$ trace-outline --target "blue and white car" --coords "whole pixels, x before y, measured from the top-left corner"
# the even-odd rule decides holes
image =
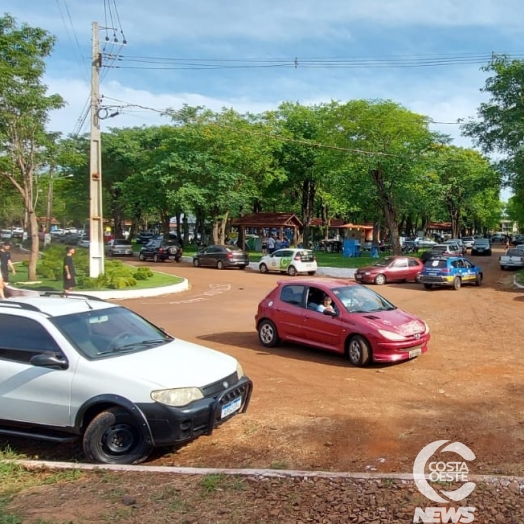
[[[462,257],[453,257],[437,256],[431,258],[425,263],[424,268],[420,274],[419,281],[427,289],[431,289],[435,286],[446,286],[453,287],[456,291],[464,284],[474,284],[479,287],[482,283],[483,277],[482,269],[474,264],[466,258]]]

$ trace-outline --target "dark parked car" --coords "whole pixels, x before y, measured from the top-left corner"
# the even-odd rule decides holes
[[[403,282],[410,281],[417,282],[419,275],[423,268],[423,263],[416,257],[396,256],[394,257],[387,257],[371,266],[362,267],[356,270],[354,277],[356,281],[363,283],[373,283],[380,285],[390,282]]]
[[[167,260],[175,260],[176,262],[180,262],[182,257],[183,251],[181,247],[177,242],[171,240],[155,239],[151,239],[146,245],[141,247],[139,254],[139,259],[142,260],[151,259],[155,262],[163,262]]]
[[[131,241],[124,239],[113,239],[106,243],[105,248],[105,254],[111,257],[118,256],[133,256],[133,251]]]
[[[153,232],[143,231],[138,234],[136,238],[136,242],[139,244],[146,244],[151,240],[152,240],[154,236]]]
[[[237,267],[243,270],[249,263],[249,255],[236,245],[212,245],[204,248],[194,255],[193,260],[193,264],[195,267],[204,266],[214,267],[218,269],[222,269],[232,267]]]
[[[491,256],[492,252],[491,244],[489,239],[483,238],[476,238],[471,248],[471,256],[482,255],[486,255]]]

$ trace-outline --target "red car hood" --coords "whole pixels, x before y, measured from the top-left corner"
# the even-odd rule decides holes
[[[417,317],[414,316],[399,309],[394,310],[365,313],[359,313],[360,318],[375,328],[391,331],[399,334],[403,336],[410,336],[418,333],[423,334],[426,329],[425,323]]]

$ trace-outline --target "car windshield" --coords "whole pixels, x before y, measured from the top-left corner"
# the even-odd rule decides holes
[[[474,243],[477,245],[489,245],[489,240],[487,239],[476,239]]]
[[[146,350],[146,349],[170,342],[173,338],[137,314],[125,308],[116,307],[99,310],[101,309],[67,315],[54,317],[51,321],[81,354],[90,359],[98,359],[119,354]]]
[[[115,245],[130,246],[131,246],[131,241],[125,240],[115,240],[114,243]]]
[[[385,267],[389,266],[394,259],[393,259],[389,257],[385,257],[385,258],[374,263],[373,266],[378,267]]]
[[[509,249],[506,253],[507,256],[511,256],[520,257],[524,256],[524,251],[520,250],[522,249],[518,249],[514,248],[516,249]]]
[[[357,285],[355,286],[346,286],[333,289],[333,293],[341,302],[349,313],[367,313],[385,311],[396,309],[394,305],[378,294],[364,286]]]

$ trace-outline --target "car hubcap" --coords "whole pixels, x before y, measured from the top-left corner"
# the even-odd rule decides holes
[[[354,342],[350,343],[349,352],[350,360],[353,362],[358,362],[360,359],[361,352],[360,351],[360,347],[358,343]]]
[[[108,429],[104,434],[102,440],[112,454],[125,454],[131,449],[135,440],[134,434],[130,426],[126,424],[118,424]]]
[[[260,334],[262,341],[266,343],[270,343],[272,341],[273,337],[273,331],[272,327],[266,324],[267,325],[263,325],[261,329]]]

